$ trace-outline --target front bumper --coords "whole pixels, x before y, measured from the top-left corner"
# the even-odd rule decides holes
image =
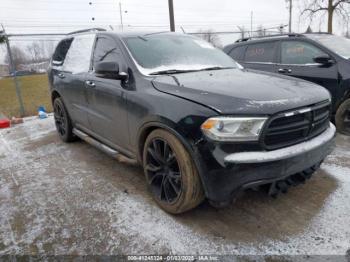
[[[335,143],[335,136],[336,130],[332,123],[327,130],[318,136],[308,141],[289,147],[272,151],[242,152],[238,152],[225,154],[223,151],[218,152],[217,148],[211,152],[211,156],[216,160],[218,164],[213,166],[212,164],[204,163],[205,168],[204,181],[203,181],[206,193],[208,199],[214,202],[227,202],[233,199],[236,194],[242,190],[255,186],[270,183],[284,179],[318,164],[334,149]]]
[[[276,150],[271,151],[255,152],[244,152],[231,154],[225,157],[224,161],[227,163],[245,164],[254,163],[264,163],[268,162],[281,160],[290,158],[308,152],[321,146],[331,140],[334,136],[336,132],[336,127],[332,124],[330,124],[330,127],[320,135],[308,141],[292,146]]]

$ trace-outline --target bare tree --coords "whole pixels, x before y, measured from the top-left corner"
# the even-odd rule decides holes
[[[217,34],[215,34],[212,30],[209,30],[205,31],[199,31],[200,34],[198,36],[203,39],[210,43],[214,46],[218,48],[222,48],[222,45],[219,38]]]
[[[28,59],[25,54],[20,48],[16,46],[12,46],[11,49],[12,56],[13,60],[14,67],[18,70],[18,66],[27,62],[28,60]],[[6,64],[9,64],[9,58],[10,57],[6,56],[5,61]]]
[[[333,22],[334,14],[337,14],[341,16],[346,20],[349,16],[347,9],[346,11],[347,6],[345,5],[350,4],[350,0],[305,0],[306,3],[301,15],[308,15],[311,20],[313,19],[316,14],[321,13],[327,13],[328,17],[328,33],[332,33],[333,31]]]
[[[53,54],[55,49],[56,43],[52,41],[47,41],[45,44],[45,55],[48,59],[49,61],[49,59]]]
[[[28,62],[36,63],[48,61],[53,53],[55,47],[53,42],[51,41],[42,41],[38,42],[33,42],[29,45],[26,48],[26,52],[30,57],[30,61]]]
[[[41,61],[42,57],[42,54],[43,50],[40,46],[38,42],[33,42],[32,44],[26,47],[26,50],[28,54],[30,54],[31,60],[33,63]]]

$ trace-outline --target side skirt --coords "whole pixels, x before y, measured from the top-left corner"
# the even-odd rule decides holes
[[[93,138],[87,134],[78,129],[74,128],[73,133],[81,139],[95,147],[102,151],[113,158],[119,161],[119,162],[126,163],[132,165],[137,165],[138,163],[136,159],[131,159],[117,151],[106,145]]]

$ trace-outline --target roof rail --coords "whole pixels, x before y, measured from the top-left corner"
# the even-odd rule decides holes
[[[245,42],[257,39],[271,38],[276,37],[306,37],[302,34],[296,33],[288,33],[284,34],[278,34],[263,36],[253,37],[243,38],[236,41],[235,43]]]
[[[88,28],[90,29],[86,29],[75,31],[68,33],[68,35],[83,33],[87,32],[102,31],[107,31],[106,29],[102,28]]]
[[[304,34],[319,34],[332,35],[332,33],[326,32],[308,32]]]

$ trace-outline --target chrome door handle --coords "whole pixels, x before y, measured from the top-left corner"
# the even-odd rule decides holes
[[[289,69],[280,68],[279,70],[278,68],[278,73],[284,73],[282,74],[288,73],[292,73],[292,71],[293,70]]]
[[[88,87],[93,88],[96,86],[95,82],[90,80],[88,80],[85,82]]]

